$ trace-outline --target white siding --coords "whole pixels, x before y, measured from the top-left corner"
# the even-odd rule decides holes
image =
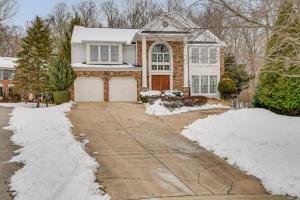
[[[71,48],[72,56],[71,54],[72,59],[72,63],[79,63],[86,62],[86,45],[84,44],[72,44],[71,46],[72,50]]]
[[[199,76],[200,83],[201,81],[201,76],[217,76],[217,83],[219,83],[221,77],[220,76],[221,72],[220,67],[220,50],[221,49],[217,48],[217,63],[215,64],[201,64],[201,62],[198,64],[194,64],[192,63],[191,54],[192,56],[191,50],[191,46],[188,48],[190,49],[189,54],[190,55],[189,62],[189,74],[190,86],[192,86],[192,76]],[[191,94],[192,96],[196,96],[198,95],[212,97],[219,98],[220,96],[219,92],[215,94],[207,93],[202,94],[201,91],[201,83],[200,86],[200,91],[198,94],[192,93]],[[202,46],[198,45],[194,47],[200,47]]]
[[[129,63],[135,65],[136,63],[136,50],[135,45],[124,45],[123,48],[123,62],[125,63]]]

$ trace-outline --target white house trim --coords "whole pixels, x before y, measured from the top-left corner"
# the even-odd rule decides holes
[[[142,86],[143,88],[147,88],[147,81],[148,83],[147,78],[147,52],[146,54],[147,41],[145,36],[142,36]]]
[[[173,52],[172,48],[169,44],[168,42],[164,41],[155,41],[157,42],[153,42],[149,48],[148,54],[149,58],[148,70],[149,72],[149,87],[151,91],[152,89],[152,75],[169,75],[170,77],[170,90],[173,90],[173,76],[174,72],[173,65]],[[169,49],[170,53],[170,62],[169,60],[170,66],[170,70],[152,70],[152,51],[155,46],[159,44],[162,44],[166,46]]]

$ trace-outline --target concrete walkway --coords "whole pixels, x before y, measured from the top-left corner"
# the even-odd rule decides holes
[[[98,173],[98,180],[104,186],[104,190],[115,200],[132,199],[149,199],[178,200],[254,200],[285,199],[284,197],[267,195],[265,190],[258,180],[229,165],[221,159],[190,141],[181,136],[180,132],[185,125],[199,118],[204,118],[211,114],[218,114],[225,111],[209,111],[195,112],[178,115],[161,117],[151,116],[144,114],[144,105],[125,103],[80,103],[74,107],[69,116],[74,126],[74,131],[80,140],[80,134],[85,134],[84,138],[88,139],[90,142],[87,146],[88,153],[97,159],[101,166]]]
[[[9,191],[9,182],[10,178],[14,173],[16,171],[20,168],[19,167],[18,165],[14,163],[7,163],[7,161],[9,161],[13,155],[13,152],[18,149],[17,148],[10,140],[11,132],[3,129],[3,127],[4,127],[8,126],[9,116],[10,111],[11,113],[11,109],[5,108],[0,107],[0,199],[3,200],[8,200],[12,199],[11,193]]]

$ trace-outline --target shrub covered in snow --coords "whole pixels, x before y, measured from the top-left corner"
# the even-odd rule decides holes
[[[152,90],[148,90],[150,91],[146,91],[140,92],[140,98],[143,103],[147,103],[149,102],[149,98],[152,97],[158,97],[162,94],[161,93],[160,91]]]
[[[183,96],[183,92],[178,90],[168,90],[163,92],[162,96],[175,97],[182,97]]]

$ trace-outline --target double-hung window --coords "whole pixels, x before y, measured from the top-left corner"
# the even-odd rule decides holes
[[[217,76],[210,76],[210,93],[217,93]]]
[[[208,93],[212,94],[216,94],[217,92],[217,76],[213,75],[207,76],[209,75],[203,75],[199,76],[197,75],[193,75],[192,78],[191,90],[192,94],[208,94]]]
[[[217,55],[218,57],[217,48],[213,47],[194,47],[192,48],[191,49],[191,63],[194,64],[215,64],[218,62]]]
[[[192,93],[196,93],[195,94],[199,93],[199,76],[192,76]]]
[[[101,64],[120,64],[121,60],[120,59],[121,49],[119,45],[108,45],[104,44],[106,45],[89,45],[89,54],[90,58],[89,61],[90,63]]]
[[[201,76],[201,93],[208,93],[208,76]]]

